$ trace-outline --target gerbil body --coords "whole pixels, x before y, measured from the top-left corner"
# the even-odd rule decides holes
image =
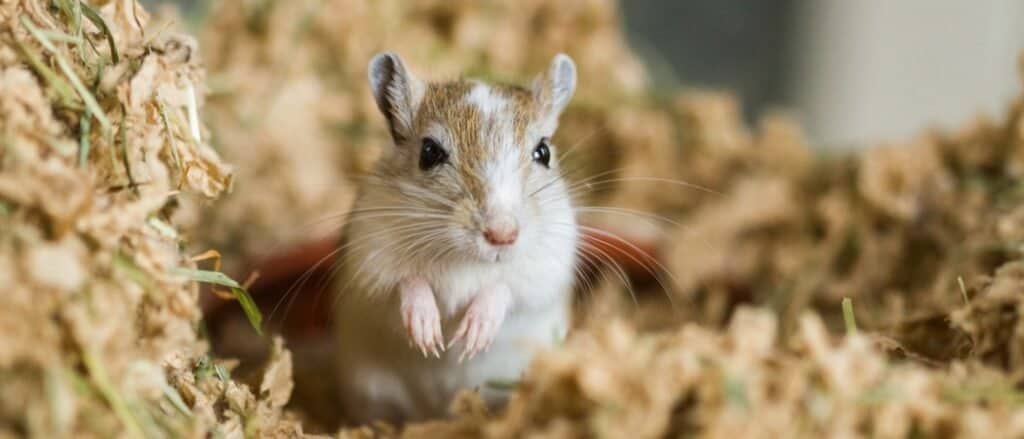
[[[536,350],[550,347],[565,336],[569,320],[569,296],[571,275],[549,276],[523,276],[545,263],[524,260],[505,264],[498,268],[465,266],[431,280],[435,291],[455,294],[459,299],[448,299],[436,293],[445,335],[455,330],[475,293],[486,286],[500,282],[509,282],[511,291],[530,291],[535,297],[513,299],[518,303],[509,310],[487,351],[460,362],[460,346],[455,345],[437,357],[429,353],[425,357],[417,347],[411,347],[398,311],[398,300],[370,302],[353,297],[341,306],[337,316],[343,410],[348,419],[360,423],[383,419],[394,421],[412,421],[444,416],[455,393],[461,389],[480,389],[485,399],[493,406],[503,401],[504,392],[488,383],[517,381]]]
[[[370,83],[396,145],[387,150],[359,195],[343,235],[338,289],[340,294],[335,322],[338,344],[338,369],[343,413],[350,422],[367,422],[380,419],[400,422],[444,416],[456,391],[478,388],[489,403],[499,405],[505,393],[487,383],[517,381],[535,352],[559,342],[568,330],[578,234],[571,201],[549,141],[561,112],[575,89],[575,68],[565,55],[556,57],[547,73],[538,77],[531,90],[464,80],[425,84],[410,74],[396,55],[383,53],[370,62]]]

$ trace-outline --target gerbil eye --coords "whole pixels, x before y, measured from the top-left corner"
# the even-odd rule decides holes
[[[446,162],[448,158],[448,154],[444,150],[433,138],[423,138],[419,164],[420,169],[426,171]]]
[[[546,167],[549,167],[551,156],[550,149],[548,145],[548,140],[544,137],[537,145],[534,150],[532,154],[532,159],[536,162]]]

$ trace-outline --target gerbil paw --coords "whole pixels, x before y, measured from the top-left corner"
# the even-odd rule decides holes
[[[461,340],[465,340],[465,346],[459,358],[459,362],[472,358],[479,353],[488,349],[493,341],[505,317],[508,303],[508,296],[502,288],[497,291],[484,292],[477,296],[467,309],[454,336],[448,344],[448,348]]]
[[[440,317],[432,291],[425,281],[419,280],[403,282],[401,294],[401,313],[404,327],[411,346],[419,350],[427,358],[429,353],[440,359],[440,352],[445,350],[444,340],[442,334]]]

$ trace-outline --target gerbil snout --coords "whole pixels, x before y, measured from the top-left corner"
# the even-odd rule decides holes
[[[490,216],[487,220],[483,229],[483,235],[487,242],[495,246],[506,246],[515,243],[519,233],[519,226],[517,220],[511,215],[505,214],[501,215]]]

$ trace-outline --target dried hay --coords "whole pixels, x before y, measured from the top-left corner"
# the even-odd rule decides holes
[[[640,334],[618,319],[571,337],[564,349],[539,356],[506,411],[493,419],[479,413],[470,394],[454,406],[458,417],[453,421],[411,425],[402,437],[572,437],[766,437],[977,437],[981,436],[1018,437],[1024,433],[1024,408],[1020,407],[1023,395],[1003,373],[980,365],[953,364],[941,372],[912,363],[891,361],[867,336],[854,334],[838,339],[827,331],[822,321],[811,313],[800,316],[794,336],[780,340],[775,315],[765,310],[739,308],[722,332],[691,325],[661,333]]]
[[[197,116],[202,101],[205,75],[197,59],[195,40],[152,26],[148,13],[133,1],[114,1],[95,6],[70,0],[47,1],[23,0],[0,3],[0,290],[0,437],[188,437],[261,435],[265,432],[301,432],[299,425],[283,421],[281,410],[291,391],[290,355],[277,340],[272,359],[256,392],[229,377],[226,366],[208,358],[208,344],[199,336],[201,314],[197,304],[198,286],[178,271],[196,266],[182,251],[183,241],[178,230],[194,226],[201,203],[221,195],[231,185],[232,173],[210,146]]]

